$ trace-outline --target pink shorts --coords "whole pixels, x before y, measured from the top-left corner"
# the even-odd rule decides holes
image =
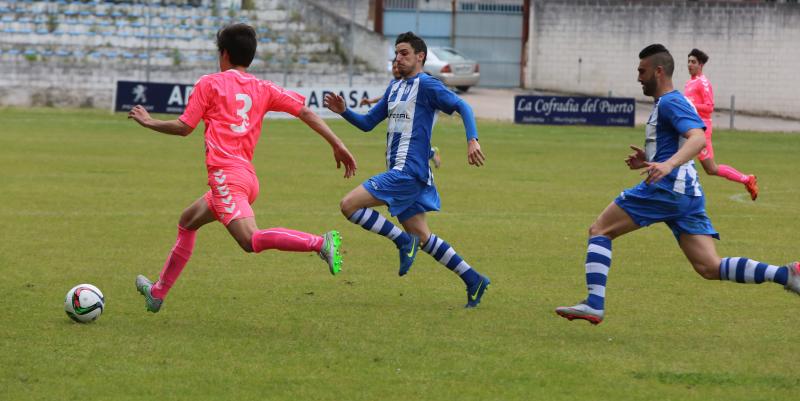
[[[698,154],[698,159],[702,161],[708,159],[712,159],[714,156],[712,141],[712,126],[710,121],[703,120],[706,126],[705,135],[706,145],[704,149]]]
[[[208,184],[211,189],[204,196],[207,204],[218,220],[226,226],[233,220],[251,217],[255,216],[250,205],[256,200],[259,193],[259,183],[254,173],[244,168],[232,167],[208,167]]]

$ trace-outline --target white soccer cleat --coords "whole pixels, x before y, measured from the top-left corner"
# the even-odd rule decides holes
[[[582,302],[573,306],[563,307],[558,307],[555,311],[558,315],[571,321],[577,319],[587,320],[594,325],[596,325],[602,322],[604,317],[604,310],[597,310]]]
[[[785,266],[788,270],[788,276],[787,283],[784,287],[786,290],[794,293],[800,296],[800,263],[796,262],[791,262]]]

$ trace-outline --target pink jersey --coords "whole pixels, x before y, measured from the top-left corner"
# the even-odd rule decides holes
[[[685,85],[684,95],[691,100],[697,111],[699,116],[706,122],[710,122],[712,117],[714,106],[713,90],[711,84],[703,74],[691,78]]]
[[[210,167],[241,166],[253,172],[252,161],[254,149],[260,136],[262,123],[265,114],[270,111],[284,112],[297,116],[304,105],[305,98],[297,93],[284,89],[269,81],[260,80],[253,76],[233,69],[227,71],[203,76],[196,83],[185,110],[179,119],[194,129],[202,118],[205,123],[206,164]]]

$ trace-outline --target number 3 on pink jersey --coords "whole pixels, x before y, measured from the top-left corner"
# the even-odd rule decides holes
[[[243,133],[247,130],[248,126],[249,118],[247,112],[251,109],[252,105],[252,101],[250,95],[239,93],[235,95],[236,102],[243,101],[243,106],[237,110],[237,114],[242,118],[242,122],[240,125],[230,124],[230,127],[233,132],[239,133]]]

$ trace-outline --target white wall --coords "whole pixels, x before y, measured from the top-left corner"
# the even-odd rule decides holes
[[[800,63],[800,4],[741,4],[702,2],[637,2],[610,0],[578,1],[552,0],[535,0],[531,11],[526,88],[604,95],[611,91],[613,95],[645,99],[636,80],[639,50],[650,44],[661,43],[669,49],[676,61],[676,68],[673,78],[676,88],[681,90],[689,77],[686,67],[687,54],[695,47],[705,51],[711,58],[704,71],[712,83],[717,107],[729,108],[731,95],[736,95],[736,109],[757,113],[800,118],[800,82],[796,72]]]

